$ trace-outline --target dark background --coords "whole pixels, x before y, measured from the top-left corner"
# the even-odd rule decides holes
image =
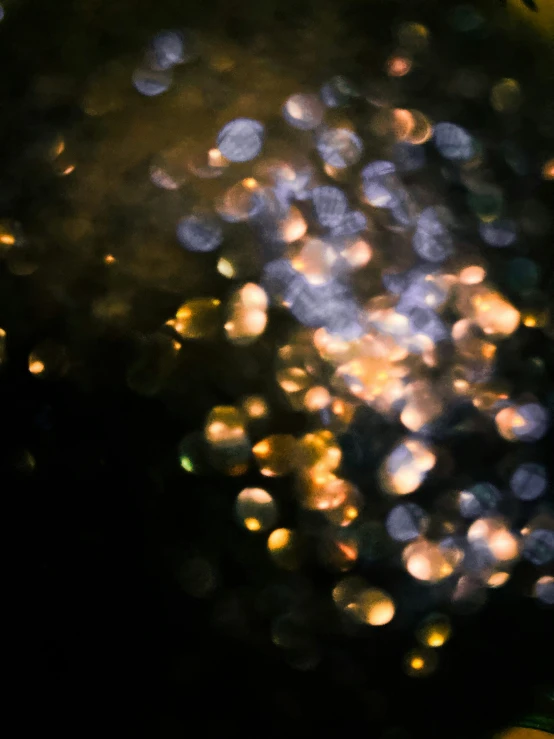
[[[1,163],[0,216],[22,222],[39,268],[27,277],[0,266],[0,324],[7,332],[7,357],[0,374],[1,424],[4,434],[5,570],[14,595],[5,596],[4,607],[14,618],[6,637],[15,654],[7,676],[23,700],[23,718],[57,734],[87,736],[101,732],[168,739],[193,733],[240,732],[268,736],[324,735],[347,731],[383,739],[486,734],[532,708],[536,689],[552,680],[552,613],[520,594],[532,576],[524,568],[513,576],[514,584],[493,593],[485,609],[455,621],[455,638],[443,649],[441,670],[421,682],[405,677],[399,669],[403,653],[412,646],[412,635],[401,630],[384,639],[331,637],[323,642],[321,663],[310,671],[294,670],[271,645],[264,624],[252,619],[250,606],[264,577],[263,552],[246,548],[232,526],[232,500],[240,486],[223,478],[185,478],[176,461],[176,444],[185,433],[197,429],[206,410],[216,402],[227,402],[242,378],[221,377],[221,366],[237,360],[231,351],[224,357],[205,347],[184,348],[178,387],[149,398],[128,389],[128,370],[141,336],[173,302],[143,279],[132,299],[156,307],[155,317],[101,330],[95,327],[88,308],[106,282],[105,267],[95,265],[93,256],[107,249],[92,244],[84,257],[72,254],[66,227],[77,207],[65,182],[52,181],[40,152],[56,130],[73,137],[76,157],[85,160],[107,133],[86,123],[81,102],[93,70],[120,56],[138,54],[148,37],[159,28],[186,25],[222,43],[263,50],[273,64],[304,81],[313,74],[310,59],[296,66],[295,51],[310,46],[312,57],[362,80],[366,64],[382,58],[390,44],[390,28],[399,17],[430,23],[444,65],[455,65],[470,52],[473,64],[504,76],[517,75],[547,97],[550,89],[546,46],[509,33],[503,24],[501,4],[486,7],[494,35],[470,51],[451,42],[442,3],[406,2],[233,2],[191,3],[139,0],[30,2],[8,3],[0,29]],[[71,369],[65,377],[35,378],[27,370],[29,352],[47,337],[68,347]],[[214,564],[218,587],[204,599],[195,583],[195,563],[206,556]],[[118,240],[118,230],[102,221],[103,238]],[[540,356],[551,351],[544,336],[532,348]],[[99,212],[91,209],[84,217],[95,229]],[[245,558],[255,575],[244,578]],[[258,368],[268,361],[261,347]],[[543,254],[547,274],[553,257]],[[531,112],[527,131],[535,129]]]

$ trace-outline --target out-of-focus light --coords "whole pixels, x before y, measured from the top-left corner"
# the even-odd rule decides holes
[[[427,474],[435,465],[436,457],[428,445],[421,441],[414,439],[406,439],[398,444],[390,453],[386,459],[381,469],[381,480],[384,487],[387,492],[399,495],[412,493],[421,485]]]
[[[317,386],[310,389],[306,394],[304,400],[304,404],[307,410],[312,411],[319,411],[329,406],[332,399],[328,389],[322,386]]]
[[[205,423],[205,436],[208,443],[215,446],[222,445],[231,445],[242,442],[245,438],[244,419],[240,411],[233,406],[216,406],[209,413]]]
[[[221,227],[215,218],[208,216],[201,216],[193,215],[182,218],[177,225],[177,237],[180,243],[190,251],[207,252],[215,250],[221,243],[223,239],[223,235]]]
[[[134,86],[140,94],[149,97],[157,96],[167,91],[171,85],[172,81],[172,72],[170,69],[164,70],[156,70],[146,67],[142,67],[135,70],[132,76],[132,81]]]
[[[546,472],[546,468],[540,464],[530,462],[520,465],[514,472],[510,480],[510,487],[515,496],[521,500],[527,501],[534,500],[541,496],[545,492],[548,483]]]
[[[326,129],[317,137],[317,149],[323,161],[332,167],[339,169],[344,169],[357,163],[362,155],[363,149],[363,145],[361,139],[353,132],[345,128],[337,129]]]
[[[407,674],[412,677],[426,677],[434,672],[438,664],[436,652],[432,650],[420,648],[416,648],[409,651],[404,658],[404,669]]]
[[[32,353],[29,359],[29,371],[35,375],[39,375],[43,373],[45,369],[45,364],[39,359],[37,357],[36,359]]]
[[[484,279],[486,275],[486,271],[482,266],[476,265],[472,265],[462,269],[458,276],[460,282],[465,285],[472,285],[481,283]]]
[[[242,407],[247,416],[251,419],[255,420],[267,417],[269,410],[268,404],[263,397],[253,395],[244,399],[242,403]]]
[[[436,124],[434,131],[434,142],[441,155],[448,159],[455,160],[470,160],[474,155],[476,150],[474,141],[468,132],[459,126],[452,123],[443,122]]]
[[[221,304],[218,299],[208,298],[199,298],[190,300],[185,303],[177,310],[175,318],[168,321],[166,324],[182,337],[188,339],[204,339],[213,337],[219,328],[220,322]]]
[[[546,575],[538,579],[534,587],[533,593],[536,598],[547,605],[554,605],[554,577]]]
[[[296,569],[299,561],[299,551],[296,533],[286,528],[280,528],[275,530],[268,536],[267,547],[276,565],[284,569]]]
[[[402,77],[409,73],[412,67],[412,63],[410,59],[406,57],[397,55],[391,57],[387,60],[386,67],[387,74],[392,77]]]
[[[283,115],[286,121],[292,126],[301,130],[311,130],[316,128],[321,124],[324,114],[324,108],[317,96],[310,94],[305,94],[299,93],[288,98],[283,107]]]
[[[386,528],[391,538],[397,541],[406,542],[415,539],[423,533],[428,523],[428,518],[424,510],[416,504],[412,503],[400,504],[391,509],[386,518]]]
[[[508,580],[510,576],[509,572],[502,571],[498,571],[500,572],[495,572],[488,577],[487,583],[490,587],[495,588],[503,586]]]
[[[252,450],[262,475],[270,477],[283,476],[292,472],[296,465],[297,449],[297,444],[296,440],[293,436],[286,434],[275,434],[265,438],[256,444]]]
[[[406,568],[410,575],[416,579],[433,583],[438,582],[452,574],[453,570],[453,566],[449,553],[436,544],[425,540],[418,540],[405,547],[402,555]]]
[[[439,648],[447,642],[451,635],[451,626],[447,617],[440,614],[430,614],[417,629],[416,634],[418,641],[424,646],[432,648]]]
[[[275,523],[277,516],[277,508],[275,502],[270,494],[265,490],[258,488],[245,488],[238,496],[235,503],[235,512],[237,517],[248,530],[253,532],[266,530],[272,527]]]
[[[542,175],[545,180],[554,180],[554,158],[546,161],[543,166],[542,171]]]
[[[257,121],[247,118],[237,118],[224,126],[219,133],[217,139],[217,146],[221,154],[228,160],[234,162],[245,162],[254,159],[261,151],[263,145],[264,129],[263,125]]]

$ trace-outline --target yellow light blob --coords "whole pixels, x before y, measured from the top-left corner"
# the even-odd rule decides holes
[[[185,303],[177,310],[175,318],[167,322],[167,325],[174,329],[181,337],[188,339],[199,339],[212,338],[217,332],[219,328],[221,317],[220,311],[221,305],[219,300],[211,298],[200,298],[190,300]]]
[[[381,626],[387,624],[393,619],[395,612],[395,607],[391,597],[379,589],[369,589],[362,592],[357,604],[357,614],[359,619],[372,626]]]
[[[339,609],[358,622],[373,626],[381,626],[390,622],[395,614],[395,607],[392,598],[384,591],[374,588],[370,588],[366,582],[358,576],[347,576],[336,585],[332,592],[333,600]]]
[[[37,359],[31,359],[29,363],[29,371],[33,374],[37,375],[42,373],[45,369],[45,366],[43,362]]]
[[[505,584],[509,580],[510,574],[506,572],[500,571],[494,573],[488,578],[487,583],[490,587],[497,588],[495,587],[500,587]]]
[[[263,397],[253,395],[244,399],[242,403],[242,407],[246,415],[251,419],[255,420],[263,418],[267,416],[269,412],[269,408],[267,403]]]
[[[295,533],[289,529],[285,528],[275,529],[269,536],[267,543],[267,547],[275,564],[282,569],[291,570],[296,569],[299,563],[299,547]]]
[[[337,468],[341,462],[342,454],[340,447],[335,437],[331,431],[327,429],[323,429],[318,431],[306,434],[299,440],[298,455],[298,461],[301,466],[305,468],[311,468],[315,475],[322,474],[324,480],[327,473],[331,472]]]
[[[437,666],[438,662],[437,656],[435,651],[421,648],[416,648],[409,651],[404,658],[404,669],[407,674],[412,677],[425,677],[434,672]]]
[[[295,393],[305,389],[311,384],[311,380],[306,371],[299,367],[288,367],[277,372],[277,381],[283,390],[288,393]]]
[[[249,530],[254,532],[256,531],[260,531],[261,529],[261,525],[259,521],[257,519],[253,518],[247,518],[244,522],[245,527]]]
[[[313,412],[321,410],[329,406],[331,402],[331,396],[328,390],[325,387],[317,386],[310,389],[306,394],[304,398],[304,404],[307,410]]]
[[[447,617],[440,614],[432,614],[423,621],[416,631],[416,635],[419,642],[424,646],[432,648],[439,648],[447,642],[451,635],[451,628],[450,623]]]
[[[278,476],[283,476],[292,472],[296,465],[297,461],[297,441],[293,436],[286,434],[276,434],[267,437],[255,445],[252,450],[262,475],[271,477]]]

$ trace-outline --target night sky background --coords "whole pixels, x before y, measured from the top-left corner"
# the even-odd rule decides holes
[[[23,701],[22,719],[58,735],[114,734],[165,738],[233,732],[266,737],[344,735],[388,739],[485,736],[532,709],[537,690],[554,681],[553,612],[520,594],[532,579],[531,569],[518,568],[509,586],[490,593],[489,603],[475,614],[454,618],[454,637],[442,650],[441,670],[426,680],[412,680],[398,668],[414,637],[401,629],[383,638],[328,636],[317,667],[300,671],[286,663],[249,607],[260,594],[269,569],[261,545],[251,544],[232,522],[232,501],[243,483],[232,479],[184,476],[176,458],[179,439],[200,427],[207,409],[253,387],[265,392],[272,340],[289,325],[281,317],[244,366],[236,348],[184,345],[177,368],[165,375],[163,351],[147,336],[171,314],[176,294],[211,293],[222,286],[165,243],[162,221],[177,204],[163,205],[137,183],[156,144],[148,140],[159,116],[163,130],[171,130],[171,110],[154,100],[139,124],[133,102],[111,116],[89,116],[83,103],[100,69],[110,79],[118,77],[113,61],[137,56],[157,29],[184,26],[201,31],[214,49],[240,48],[243,55],[266,58],[267,74],[306,84],[324,67],[363,80],[366,68],[389,53],[391,28],[399,17],[429,24],[439,58],[451,68],[472,55],[472,65],[498,76],[516,76],[541,97],[553,99],[552,43],[513,21],[501,3],[482,4],[491,34],[464,46],[450,36],[446,3],[348,0],[341,2],[224,0],[190,3],[172,0],[58,0],[54,3],[22,0],[4,3],[5,17],[0,26],[0,163],[0,218],[21,222],[28,244],[20,262],[0,261],[0,326],[8,333],[0,380],[6,580],[4,608],[14,619],[5,637],[15,654],[6,676]],[[102,323],[97,321],[110,278],[100,255],[117,250],[129,265],[110,294],[125,295],[131,312]],[[86,189],[67,178],[53,177],[46,152],[61,132],[77,165],[90,173]],[[528,371],[519,360],[540,355],[552,367],[552,338],[536,331],[510,366],[513,373]],[[55,371],[40,379],[28,373],[29,352],[46,340],[54,343]],[[128,378],[137,354],[164,379],[156,390],[136,392]],[[497,450],[468,445],[459,449],[474,469],[489,465]],[[533,252],[545,275],[552,274],[552,231]],[[540,126],[530,108],[521,130],[531,150],[545,142],[534,134]],[[141,248],[131,230],[149,239],[162,232],[159,263]],[[283,409],[282,427],[301,430],[302,419]],[[553,389],[547,372],[535,382],[545,391]],[[205,588],[205,561],[216,586]],[[308,587],[325,587],[315,574]],[[552,432],[542,448],[552,448]],[[302,589],[305,573],[293,585]]]

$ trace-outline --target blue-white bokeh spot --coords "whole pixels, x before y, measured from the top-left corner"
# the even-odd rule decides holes
[[[177,226],[177,237],[180,243],[189,251],[202,252],[209,252],[214,250],[222,243],[223,237],[222,228],[215,218],[208,216],[201,216],[191,215],[180,220]]]
[[[479,229],[482,239],[488,244],[495,247],[506,247],[514,243],[516,239],[516,230],[515,223],[510,220],[500,220],[481,224]]]
[[[419,218],[412,242],[414,250],[418,256],[427,261],[438,263],[443,261],[453,253],[453,245],[452,238],[435,208],[430,207],[423,210]]]
[[[283,106],[283,116],[289,125],[300,130],[312,130],[318,127],[322,123],[324,115],[324,107],[322,103],[316,95],[299,93],[291,96],[287,100]]]
[[[171,85],[172,79],[172,75],[171,70],[155,70],[145,67],[140,67],[133,72],[132,81],[134,86],[140,94],[149,97],[153,97],[161,94],[167,91]]]
[[[442,156],[448,159],[463,161],[471,159],[474,155],[476,150],[475,142],[469,133],[459,126],[448,122],[443,122],[436,125],[434,131],[434,142],[436,147]]]
[[[347,213],[348,207],[347,197],[341,189],[331,186],[322,186],[315,188],[312,192],[312,200],[317,218],[321,225],[328,227],[333,227],[338,225]]]
[[[224,126],[219,133],[217,139],[217,145],[222,155],[231,162],[245,162],[253,159],[260,154],[263,145],[264,131],[263,125],[257,121],[247,118],[237,118]]]
[[[363,144],[360,138],[353,132],[348,129],[340,128],[336,129],[327,129],[317,136],[317,150],[323,161],[327,164],[335,168],[340,169],[346,168],[355,164],[359,161],[363,151]]]
[[[513,474],[510,480],[510,487],[514,495],[521,500],[528,501],[534,500],[541,496],[545,491],[548,483],[545,466],[541,464],[530,462],[519,465]]]
[[[173,66],[184,62],[188,55],[185,50],[185,40],[182,32],[171,30],[158,32],[153,38],[151,44],[151,49],[153,57],[159,69],[168,69]]]

